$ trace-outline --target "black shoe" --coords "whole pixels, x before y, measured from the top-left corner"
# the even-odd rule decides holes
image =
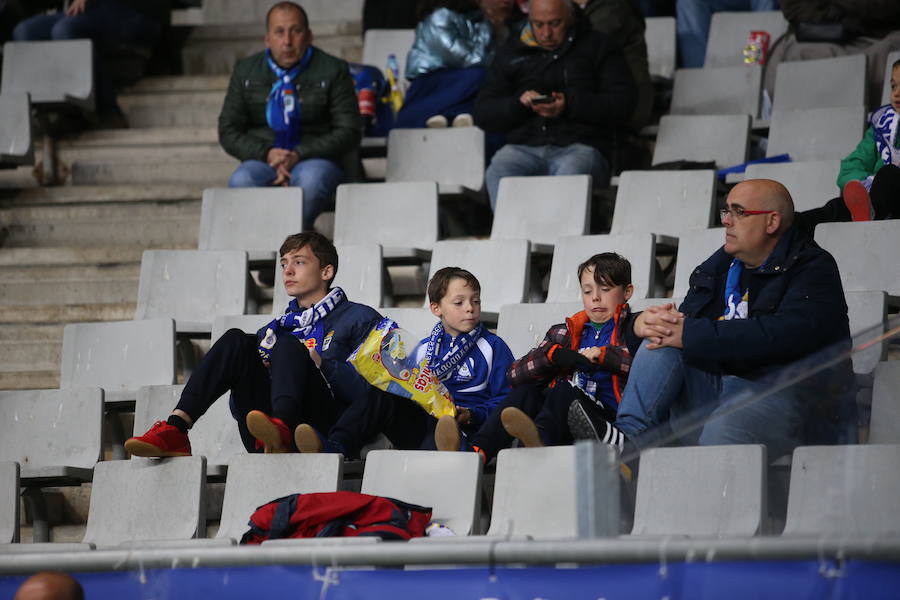
[[[579,401],[575,400],[570,404],[567,420],[570,431],[574,439],[586,439],[599,441],[616,447],[621,453],[627,441],[625,434],[620,431],[611,423],[603,419],[593,420]]]

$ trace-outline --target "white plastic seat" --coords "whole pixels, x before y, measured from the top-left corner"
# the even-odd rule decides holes
[[[646,17],[645,39],[647,47],[649,73],[654,77],[671,80],[675,71],[676,55],[676,25],[674,17],[665,16],[665,17]]]
[[[786,520],[783,536],[803,535],[812,536],[863,536],[876,539],[900,535],[900,521],[896,517],[900,487],[900,472],[896,469],[900,459],[900,445],[871,444],[850,446],[813,446],[796,448],[793,455]]]
[[[410,182],[347,184],[338,185],[336,198],[334,244],[339,247],[364,244],[381,244],[385,258],[417,257],[427,259],[438,237],[438,185],[432,181]]]
[[[728,67],[678,69],[675,73],[670,114],[691,115],[726,115],[749,114],[754,119],[759,115],[761,98],[762,70],[741,65]]]
[[[738,12],[717,12],[712,15],[706,49],[704,67],[743,66],[749,68],[744,62],[742,51],[751,31],[765,31],[770,35],[769,50],[779,37],[787,31],[788,23],[780,10],[770,11]]]
[[[673,295],[681,297],[687,296],[689,289],[690,276],[698,266],[725,244],[725,228],[712,228],[705,230],[693,232],[691,236],[685,236],[680,239],[676,261],[676,272]]]
[[[432,507],[432,520],[443,524],[457,535],[462,536],[479,533],[482,464],[479,456],[473,452],[455,452],[387,450],[377,450],[368,453],[360,493],[387,497],[418,505]]]
[[[591,199],[591,175],[569,175],[565,176],[505,177],[500,180],[496,206],[490,240],[528,239],[532,244],[532,249],[550,252],[557,238],[569,235],[585,235],[589,230]],[[552,221],[553,227],[546,226]]]
[[[845,56],[811,60],[804,60],[780,63],[777,67],[773,103],[773,111],[834,107],[840,106],[857,107],[865,104],[866,54],[854,54]]]
[[[750,536],[759,534],[766,516],[766,451],[763,445],[734,445],[728,446],[653,448],[641,453],[636,495],[634,522],[631,535],[676,535],[714,537]]]
[[[51,108],[69,106],[91,112],[94,110],[94,84],[92,42],[87,39],[67,40],[11,42],[4,43],[2,78],[0,89],[5,94],[15,92],[29,92],[32,105]]]
[[[228,315],[218,316],[214,319],[211,332],[210,344],[214,343],[229,329],[236,328],[250,334],[254,334],[263,326],[272,321],[274,315],[270,314],[253,314],[251,315]],[[283,311],[284,306],[280,307]]]
[[[676,309],[679,307],[684,300],[684,297],[678,296],[674,296],[672,297],[663,297],[651,298],[633,299],[629,301],[629,305],[633,313],[640,312],[647,309],[648,307],[669,304],[673,304]]]
[[[827,160],[779,163],[764,163],[749,165],[745,172],[744,180],[760,178],[776,180],[786,186],[792,197],[796,211],[804,211],[822,207],[827,200],[841,195],[836,183],[837,176],[840,166],[840,161],[835,159]]]
[[[530,258],[529,253],[529,243],[523,239],[498,241],[492,240],[464,240],[442,241],[435,244],[429,274],[429,281],[439,268],[454,266],[469,270],[477,277],[481,285],[481,305],[484,319],[494,316],[504,304],[523,303],[528,286]],[[495,313],[487,316],[483,313]]]
[[[137,307],[135,314],[136,319],[151,319],[159,317],[173,317],[176,323],[176,331],[187,333],[207,333],[211,330],[212,320],[216,315],[239,314],[245,312],[247,300],[248,258],[246,252],[235,250],[145,250],[142,258]]]
[[[580,299],[580,284],[577,274],[578,266],[596,253],[615,252],[628,259],[631,264],[632,283],[634,287],[633,298],[645,297],[653,293],[654,288],[656,264],[655,258],[656,242],[653,235],[649,233],[632,233],[628,234],[577,236],[557,238],[551,266],[547,303],[571,302]]]
[[[893,295],[900,295],[900,263],[897,259],[897,241],[900,237],[900,221],[895,220],[836,223],[824,223],[816,226],[815,241],[834,256],[840,272],[844,291],[884,290]]]
[[[266,261],[277,259],[277,251],[285,238],[302,230],[303,206],[303,189],[298,187],[282,187],[252,188],[207,188],[203,192],[198,246],[199,250],[244,250],[251,262]]]
[[[497,335],[503,339],[509,347],[514,357],[520,357],[539,344],[544,337],[550,326],[559,323],[564,323],[566,318],[582,310],[583,306],[581,302],[569,302],[567,303],[520,304],[504,305],[501,309],[498,321]]]
[[[400,78],[405,79],[406,57],[415,39],[415,29],[370,29],[365,32],[363,43],[362,63],[376,67],[386,74],[389,54],[394,54],[397,60]]]
[[[887,346],[881,341],[873,341],[884,333],[884,324],[887,318],[888,310],[888,295],[882,291],[847,291],[845,297],[848,307],[848,312],[850,331],[854,339],[854,348],[861,348],[852,354],[854,372],[862,374],[871,373],[882,360],[886,358]]]
[[[444,129],[391,129],[388,140],[386,182],[394,182],[430,180],[437,182],[441,194],[457,194],[480,190],[483,185],[485,166],[484,143],[484,132],[476,127],[451,127]]]
[[[794,162],[816,160],[841,159],[852,152],[862,137],[865,120],[865,110],[863,105],[853,107],[849,106],[773,111],[770,127],[766,154],[769,158],[786,152]]]
[[[25,92],[5,92],[0,95],[0,167],[13,167],[21,165],[34,165],[34,158],[31,121],[31,108],[29,94]]]
[[[885,73],[882,96],[880,104],[885,105],[890,103],[890,82],[892,71],[892,65],[898,60],[900,60],[900,50],[891,52],[887,56],[885,66]]]
[[[678,160],[701,161],[714,161],[719,169],[747,162],[749,150],[751,118],[750,114],[714,115],[666,115],[661,118],[652,161],[654,165]]]
[[[68,324],[64,329],[60,376],[60,389],[67,389],[76,387],[97,386],[104,389],[106,402],[133,401],[138,389],[145,385],[170,385],[175,383],[175,327],[172,318],[117,322]]]
[[[0,544],[18,543],[20,532],[20,482],[19,463],[10,461],[2,461],[0,465]]]
[[[873,444],[900,444],[900,388],[900,361],[892,360],[879,363],[875,369],[868,443]]]
[[[390,318],[396,322],[402,328],[412,333],[420,339],[424,339],[430,335],[433,328],[439,319],[432,314],[429,308],[410,308],[412,307],[390,308],[383,307],[376,310],[385,317]]]

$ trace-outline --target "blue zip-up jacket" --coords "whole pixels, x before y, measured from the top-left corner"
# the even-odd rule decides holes
[[[505,398],[510,388],[506,374],[514,359],[510,349],[502,339],[486,329],[483,334],[465,360],[455,369],[450,377],[443,381],[456,405],[471,411],[471,422],[462,428],[474,432],[482,424],[494,407]],[[444,333],[439,346],[448,350],[453,347],[454,339],[450,334]],[[429,338],[425,338],[419,347],[418,363],[423,357]]]
[[[372,308],[366,305],[344,300],[330,313],[318,323],[310,339],[315,338],[315,348],[321,358],[321,372],[330,386],[336,400],[346,405],[350,404],[354,398],[364,396],[368,393],[369,385],[345,359],[359,346],[369,333],[381,320],[382,316]],[[301,310],[296,300],[292,299],[285,312]],[[257,333],[257,337],[260,341],[265,335],[267,326],[263,326]]]

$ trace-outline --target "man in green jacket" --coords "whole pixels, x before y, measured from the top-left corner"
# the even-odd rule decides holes
[[[304,191],[303,230],[311,229],[316,217],[331,203],[336,187],[345,176],[339,164],[343,156],[357,148],[361,137],[360,120],[354,86],[346,62],[330,55],[311,45],[313,37],[305,10],[294,2],[279,2],[270,9],[266,21],[265,50],[236,62],[219,118],[219,141],[226,152],[242,161],[229,180],[229,187],[254,187],[274,185],[300,186]]]

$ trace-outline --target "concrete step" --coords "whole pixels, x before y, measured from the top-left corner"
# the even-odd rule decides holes
[[[83,133],[75,137],[63,140],[58,143],[59,149],[76,148],[82,149],[95,147],[110,148],[156,146],[178,147],[182,145],[213,145],[218,146],[218,133],[215,127],[192,128],[188,127],[176,128],[139,128],[104,130],[97,130]]]
[[[0,282],[0,306],[16,306],[20,307],[37,306],[44,306],[61,302],[77,304],[117,303],[134,302],[138,292],[138,276],[127,279],[105,279],[101,281],[82,280],[68,281]]]
[[[62,346],[62,333],[56,340],[28,340],[0,341],[0,356],[5,357],[0,360],[0,373],[33,372],[37,371],[48,372],[59,369]]]
[[[58,158],[68,165],[87,162],[109,162],[122,163],[127,162],[140,164],[151,163],[184,163],[222,161],[234,160],[216,143],[212,144],[205,143],[185,145],[120,146],[101,146],[60,148],[57,153]]]
[[[0,222],[23,225],[29,223],[46,223],[98,221],[117,221],[131,219],[138,223],[146,219],[173,218],[197,219],[200,209],[200,202],[192,200],[183,202],[159,202],[88,204],[42,205],[34,206],[20,205],[8,208],[0,208]]]
[[[38,371],[0,372],[0,390],[54,389],[59,388],[59,369],[51,371]],[[22,533],[24,539],[30,539],[30,536],[25,537],[26,533]]]
[[[33,268],[40,266],[69,265],[111,265],[127,263],[140,263],[144,247],[135,245],[109,246],[104,245],[92,247],[79,246],[75,247],[27,247],[13,248],[5,247],[0,250],[0,267],[20,267],[24,265]],[[196,244],[173,245],[172,249],[185,249],[196,248]]]
[[[182,51],[182,71],[188,75],[230,75],[236,61],[261,51],[265,48],[261,41],[262,33],[253,38],[219,39],[200,39],[187,43]],[[315,38],[315,45],[325,52],[351,62],[360,62],[362,55],[362,43],[361,36],[355,34]]]
[[[127,301],[114,303],[105,302],[88,304],[20,305],[0,305],[0,323],[15,324],[43,323],[45,324],[60,323],[132,320],[136,309],[136,291],[135,296]]]
[[[225,95],[224,91],[189,91],[163,94],[123,94],[119,96],[119,104],[126,117],[131,128],[169,128],[178,127],[201,128],[217,128],[218,116],[221,110]]]
[[[199,214],[193,218],[181,216],[169,218],[156,218],[139,222],[132,219],[74,222],[8,224],[6,247],[42,247],[65,246],[93,247],[115,245],[132,245],[144,248],[170,248],[176,246],[196,247],[198,236]]]
[[[260,37],[264,31],[262,27],[267,12],[276,0],[204,0],[201,9],[204,24],[227,24],[234,23],[243,24],[250,23],[257,24],[260,28],[259,32]],[[332,22],[356,22],[361,21],[363,0],[305,0],[302,4],[308,15],[311,29],[315,32],[317,26],[321,23]]]
[[[84,204],[93,203],[99,204],[125,202],[162,202],[190,200],[199,202],[202,196],[203,186],[194,184],[148,184],[139,186],[123,184],[121,185],[89,186],[61,186],[14,190],[0,190],[0,207],[51,205]]]
[[[172,162],[163,160],[148,163],[124,162],[108,160],[76,160],[71,166],[70,180],[73,185],[107,185],[165,183],[177,183],[210,187],[225,187],[230,176],[239,163],[237,159],[227,158],[182,162]]]
[[[138,278],[140,270],[139,261],[127,264],[103,265],[42,266],[0,267],[0,284],[34,284],[39,283],[60,284],[62,291],[70,282],[88,281],[103,282],[107,281],[130,280]],[[65,293],[61,293],[60,298],[54,299],[55,303],[66,303]],[[4,336],[0,335],[0,341]]]
[[[229,80],[229,75],[181,75],[179,76],[151,77],[145,78],[123,91],[124,94],[160,94],[178,92],[216,91],[226,92]],[[191,39],[197,35],[198,29],[191,34]]]

